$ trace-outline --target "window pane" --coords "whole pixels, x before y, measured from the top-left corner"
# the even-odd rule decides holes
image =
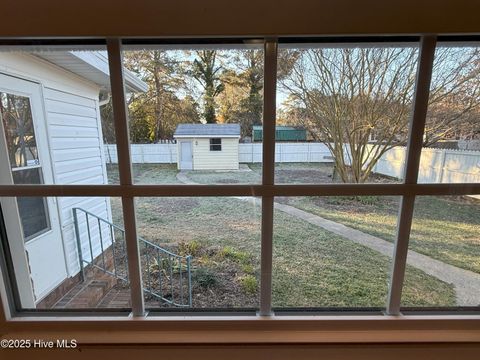
[[[417,44],[380,45],[376,46],[356,44],[342,45],[320,45],[291,45],[280,47],[278,59],[276,151],[276,183],[329,183],[333,182],[348,183],[397,182],[403,177],[404,156],[400,151],[407,141],[408,125],[411,113],[418,54]]]
[[[18,197],[17,200],[19,213],[21,220],[25,241],[27,241],[39,234],[50,229],[47,200],[41,197]],[[28,168],[26,169],[18,169],[12,173],[14,184],[42,184],[41,168]]]
[[[258,308],[260,261],[260,200],[252,198],[219,198],[207,197],[177,198],[150,198],[136,198],[137,224],[146,307],[151,309],[214,308],[212,309]]]
[[[135,182],[193,184],[259,183],[261,179],[262,143],[252,143],[254,126],[261,126],[263,113],[263,66],[264,58],[262,46],[240,44],[236,45],[148,46],[125,46],[123,65],[146,84],[143,92],[129,95],[128,102],[130,133],[132,145],[132,160],[135,165],[159,173],[153,178],[134,178]],[[183,174],[176,177],[181,169]]]
[[[63,309],[69,310],[80,309],[113,309],[126,310],[130,308],[130,290],[127,271],[127,260],[124,233],[121,218],[122,211],[118,206],[120,199],[101,197],[67,197],[51,198],[22,197],[18,198],[0,198],[7,238],[3,240],[5,249],[10,249],[9,257],[13,266],[19,298],[19,304],[22,309],[52,310]],[[50,227],[42,232],[34,231],[42,221],[48,221]],[[25,231],[22,240],[22,229],[33,229],[30,234]],[[17,216],[16,203],[21,217]],[[116,210],[112,218],[112,208]],[[80,263],[83,265],[83,278]],[[43,206],[42,199],[48,207]],[[24,243],[28,235],[29,241]]]
[[[116,155],[111,100],[110,79],[108,71],[108,57],[105,46],[94,46],[16,46],[0,47],[0,66],[3,70],[0,76],[0,110],[4,131],[0,131],[0,149],[7,148],[11,167],[40,166],[44,184],[107,184],[107,175],[106,164],[113,162],[112,157]],[[142,82],[125,69],[125,79],[129,92],[141,91]],[[0,182],[9,183],[12,179],[0,175]],[[6,163],[0,163],[0,172],[6,171]],[[104,143],[113,145],[105,147]],[[117,171],[111,167],[110,172]]]
[[[423,183],[475,183],[480,182],[480,124],[478,120],[480,115],[480,77],[479,73],[480,53],[480,47],[468,45],[462,46],[457,45],[453,46],[443,43],[436,48],[425,131],[424,142],[421,157],[418,182]]]
[[[412,303],[411,299],[405,296],[405,290],[402,299],[402,305],[406,307],[416,306],[435,307],[458,306],[478,306],[480,302],[480,205],[478,197],[466,196],[462,197],[452,196],[420,196],[416,198],[413,223],[409,243],[408,264],[412,265],[417,264],[426,272],[437,279],[438,285],[437,290],[440,296],[434,297],[426,293],[420,293],[415,289],[420,297],[420,303]],[[406,281],[412,282],[411,276],[407,274]]]
[[[26,241],[44,231],[48,231],[50,227],[49,224],[47,205],[45,199],[40,197],[18,197],[17,199],[20,217],[21,217],[22,227],[25,240]]]
[[[221,147],[222,141],[221,143],[221,138],[213,138],[215,139],[210,139],[210,151],[221,151],[222,149],[222,145]]]
[[[30,100],[28,97],[20,96],[5,92],[0,92],[0,116],[3,121],[7,147],[11,168],[30,166],[39,164],[37,149],[31,111]]]
[[[362,196],[363,197],[303,197],[275,198],[274,236],[273,251],[273,307],[278,308],[342,308],[346,307],[365,308],[384,308],[386,304],[396,230],[399,197],[391,197]],[[420,304],[424,296],[436,297],[442,294],[441,282],[414,266],[407,266],[408,280],[405,285],[405,292],[412,303]]]

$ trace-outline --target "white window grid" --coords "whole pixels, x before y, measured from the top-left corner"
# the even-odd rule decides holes
[[[275,158],[275,132],[278,39],[264,39],[264,87],[262,184],[256,185],[134,185],[132,179],[132,169],[122,58],[122,38],[107,38],[107,44],[114,115],[114,124],[117,142],[120,185],[0,185],[0,196],[99,196],[120,197],[122,201],[123,215],[128,261],[128,268],[131,290],[131,315],[135,318],[142,318],[146,316],[143,294],[137,234],[134,197],[145,197],[242,196],[253,196],[262,198],[261,247],[261,270],[259,316],[268,318],[274,315],[272,308],[272,259],[274,196],[354,196],[377,195],[381,196],[396,195],[401,197],[401,201],[397,223],[397,236],[394,246],[393,262],[385,315],[401,315],[400,303],[407,259],[409,238],[413,215],[415,197],[421,195],[465,195],[480,194],[480,184],[474,183],[439,184],[418,184],[417,180],[428,101],[433,63],[437,40],[437,35],[425,35],[420,37],[420,48],[413,105],[408,139],[404,182],[397,184],[330,184],[308,185],[277,185],[274,180]],[[13,304],[9,305],[14,315]]]

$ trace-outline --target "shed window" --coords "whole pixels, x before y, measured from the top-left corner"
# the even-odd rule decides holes
[[[210,141],[210,151],[221,151],[222,149],[222,139],[220,138],[211,138]]]

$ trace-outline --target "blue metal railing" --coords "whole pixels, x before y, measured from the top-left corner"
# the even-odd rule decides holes
[[[73,208],[73,212],[78,254],[80,263],[82,280],[85,281],[85,269],[84,264],[98,269],[128,284],[129,283],[125,242],[125,230],[118,226],[92,213],[81,208]],[[191,255],[182,256],[169,251],[138,236],[144,293],[166,304],[177,307],[192,307]],[[82,234],[86,234],[89,254],[85,257],[82,250]],[[93,240],[91,225],[92,221],[97,224],[98,237]],[[94,249],[94,243],[100,247],[98,255]],[[82,215],[85,219],[85,225],[80,222]],[[106,227],[109,240],[105,239],[105,229]],[[85,228],[84,233],[79,232],[83,224]]]

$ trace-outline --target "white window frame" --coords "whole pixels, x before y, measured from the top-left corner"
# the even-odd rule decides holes
[[[26,337],[24,329],[41,330],[43,334],[54,334],[62,331],[67,321],[70,333],[76,333],[79,341],[85,343],[111,342],[128,343],[150,342],[161,343],[209,342],[216,343],[336,342],[457,341],[478,341],[480,337],[480,316],[476,313],[465,314],[458,312],[431,315],[419,314],[401,314],[400,301],[415,197],[419,195],[461,195],[480,194],[480,184],[417,184],[417,179],[432,67],[437,37],[433,35],[421,36],[418,70],[416,82],[412,120],[410,124],[405,177],[405,182],[398,184],[332,184],[310,185],[276,185],[274,181],[277,55],[278,39],[266,38],[264,42],[265,60],[264,86],[263,165],[262,183],[258,185],[133,185],[132,170],[122,60],[122,41],[119,37],[107,39],[120,179],[120,185],[0,185],[0,196],[113,196],[122,198],[132,305],[131,314],[67,313],[52,313],[48,316],[18,311],[14,308],[6,274],[1,270],[0,292],[2,303],[0,310],[0,331]],[[336,195],[397,195],[402,197],[394,255],[394,263],[385,314],[344,315],[329,313],[321,316],[307,313],[298,315],[275,315],[271,305],[272,272],[273,201],[275,196],[331,196]],[[256,196],[262,198],[261,258],[261,279],[259,313],[254,315],[167,313],[149,317],[145,310],[138,248],[134,197],[146,196]],[[106,336],[100,339],[89,337],[88,331],[102,331]],[[109,330],[124,331],[125,336],[109,336]]]
[[[209,150],[211,151],[222,151],[222,138],[218,137],[214,138],[209,138],[209,146],[210,146]],[[216,144],[212,144],[212,140],[220,140],[220,143]],[[212,147],[213,146],[220,146],[220,149],[216,150],[213,150]]]

